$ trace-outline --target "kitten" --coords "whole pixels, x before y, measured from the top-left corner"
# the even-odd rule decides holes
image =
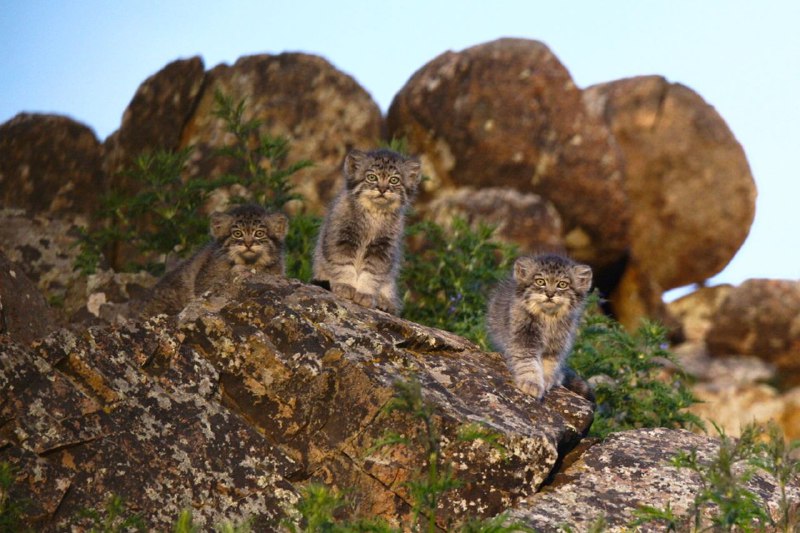
[[[161,313],[177,314],[193,299],[216,286],[230,282],[236,273],[252,271],[284,276],[284,242],[289,221],[283,214],[267,212],[263,207],[252,204],[236,205],[224,213],[213,213],[210,218],[210,232],[213,240],[189,258],[180,263],[163,277],[152,289],[150,298],[143,304],[141,316],[150,316]]]
[[[587,386],[564,363],[571,349],[576,330],[592,280],[592,272],[589,266],[577,263],[560,255],[547,254],[521,257],[515,261],[512,277],[500,282],[492,295],[488,306],[487,325],[491,340],[503,354],[518,387],[524,392],[540,399],[547,391],[565,381],[569,388],[590,399],[591,394]]]
[[[396,286],[406,211],[417,190],[420,177],[420,162],[386,149],[369,152],[351,150],[345,158],[343,170],[346,186],[332,202],[319,233],[313,260],[313,276],[316,283],[329,285],[333,293],[366,307],[376,308],[395,314],[401,309]]]

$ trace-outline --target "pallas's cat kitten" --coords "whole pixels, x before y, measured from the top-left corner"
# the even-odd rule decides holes
[[[589,266],[576,263],[565,257],[553,254],[519,257],[514,264],[512,276],[500,282],[494,291],[488,304],[487,325],[491,340],[503,354],[518,387],[529,395],[540,398],[553,387],[562,384],[566,376],[574,378],[574,374],[566,368],[565,361],[571,349],[578,324],[592,280],[592,272]],[[584,383],[583,390],[575,390],[587,397],[588,388]]]
[[[214,212],[210,218],[210,232],[213,240],[164,275],[151,291],[151,297],[144,303],[142,315],[149,316],[161,313],[177,314],[193,299],[218,285],[231,282],[235,274],[251,271],[284,276],[284,242],[288,225],[287,217],[279,213],[270,213],[260,206],[253,204],[236,205],[225,212]]]
[[[332,201],[319,233],[313,260],[313,276],[316,282],[327,283],[336,295],[353,301],[365,307],[374,307],[396,315],[400,307],[396,286],[406,211],[417,190],[420,177],[420,164],[418,160],[405,157],[386,148],[368,152],[353,150],[346,155],[343,168],[345,186],[338,196]]]

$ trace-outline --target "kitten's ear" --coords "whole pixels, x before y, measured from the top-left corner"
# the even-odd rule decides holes
[[[346,177],[350,178],[354,177],[358,168],[366,156],[366,153],[356,149],[352,149],[345,157],[344,166],[343,170]]]
[[[591,269],[588,265],[580,264],[573,267],[573,278],[575,282],[575,288],[580,292],[584,293],[588,292],[591,286],[593,274]]]
[[[210,233],[214,239],[220,239],[227,236],[230,230],[232,224],[233,218],[231,215],[221,212],[213,212],[210,217]]]
[[[266,223],[272,235],[282,240],[286,237],[288,230],[288,220],[286,216],[280,213],[273,213],[275,214],[268,215],[266,219]]]
[[[416,186],[420,182],[421,176],[421,165],[420,161],[416,158],[412,158],[406,160],[403,165],[408,184]]]
[[[513,277],[516,282],[526,282],[533,276],[536,266],[534,260],[528,257],[520,257],[515,261],[513,269]]]

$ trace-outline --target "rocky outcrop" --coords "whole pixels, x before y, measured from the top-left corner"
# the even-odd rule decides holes
[[[433,201],[422,207],[422,217],[436,222],[444,227],[448,227],[456,217],[461,217],[474,227],[480,224],[489,224],[495,228],[494,236],[504,241],[516,244],[522,253],[535,253],[544,250],[561,251],[565,249],[562,220],[558,212],[550,202],[532,193],[521,193],[513,189],[501,188],[472,189],[466,186],[450,192],[439,194]]]
[[[188,172],[192,176],[214,177],[231,170],[229,158],[213,157],[213,152],[231,142],[221,119],[214,115],[214,94],[218,89],[235,102],[246,99],[245,121],[256,119],[262,121],[261,134],[289,138],[291,148],[285,163],[290,164],[306,159],[315,164],[293,175],[292,182],[297,192],[304,196],[306,208],[318,211],[335,195],[345,154],[353,147],[365,148],[374,147],[382,137],[383,120],[380,110],[369,94],[351,77],[343,73],[321,57],[298,53],[285,53],[278,55],[257,55],[240,58],[233,66],[222,64],[206,73],[206,86],[194,112],[183,130],[181,147],[193,145],[196,149]]]
[[[501,39],[456,52],[445,52],[417,71],[395,97],[388,112],[387,123],[390,136],[407,138],[410,151],[422,157],[424,172],[432,178],[422,186],[432,195],[441,189],[464,186],[511,188],[537,194],[554,204],[563,220],[566,247],[575,258],[596,267],[611,264],[622,256],[627,248],[628,205],[623,187],[621,160],[613,138],[601,118],[591,115],[584,106],[581,95],[566,69],[546,46],[540,42],[520,39]]]
[[[22,270],[14,264],[0,251],[0,342],[6,337],[22,344],[27,344],[36,339],[43,337],[57,329],[57,322],[55,316],[35,284],[29,280]]]
[[[202,526],[250,515],[263,524],[280,517],[296,498],[296,488],[312,479],[353,492],[357,514],[384,516],[397,523],[408,519],[408,490],[404,483],[426,462],[423,448],[413,445],[374,451],[370,449],[389,429],[413,438],[423,428],[408,416],[381,410],[393,395],[392,383],[416,375],[424,398],[435,406],[444,459],[465,483],[445,502],[440,520],[458,519],[466,513],[489,516],[534,493],[549,475],[560,454],[572,447],[589,428],[593,408],[583,399],[561,388],[539,402],[515,389],[499,355],[483,353],[466,340],[339,300],[323,289],[265,276],[190,305],[177,319],[164,317],[111,329],[93,328],[79,335],[56,333],[29,351],[18,345],[2,345],[2,381],[9,397],[0,407],[1,460],[17,465],[19,494],[36,502],[29,516],[44,530],[63,528],[80,508],[101,506],[108,493],[118,493],[155,528],[167,529],[182,507],[191,507]],[[475,422],[500,435],[504,456],[488,445],[458,440],[459,427]]]
[[[680,320],[687,340],[673,349],[682,367],[693,379],[692,391],[701,403],[693,405],[690,410],[703,419],[724,429],[727,434],[736,436],[744,426],[753,422],[765,423],[771,420],[779,425],[788,439],[800,439],[800,387],[793,381],[796,377],[791,368],[798,355],[790,355],[792,324],[800,314],[800,302],[795,291],[797,282],[768,280],[750,280],[739,286],[722,285],[700,289],[668,304],[669,312]],[[779,367],[778,362],[788,362],[788,366]]]
[[[564,525],[575,531],[591,531],[602,523],[602,531],[630,531],[632,522],[636,519],[635,513],[642,505],[664,509],[668,504],[676,516],[687,518],[701,482],[697,473],[672,466],[671,460],[679,450],[695,450],[701,462],[707,462],[718,453],[719,440],[686,432],[658,428],[624,432],[611,435],[605,442],[593,446],[559,476],[553,486],[524,501],[510,516],[540,531],[559,531]],[[756,473],[746,486],[766,504],[776,521],[781,518],[778,512],[779,490],[775,479],[763,473]],[[664,524],[651,523],[636,527],[635,531],[666,531]],[[800,490],[789,486],[789,502],[800,501]]]
[[[158,150],[175,150],[179,147],[184,126],[191,115],[202,89],[205,76],[204,64],[200,56],[173,61],[143,82],[139,87],[123,115],[121,127],[104,142],[105,153],[103,165],[107,174],[112,177],[116,188],[127,188],[119,181],[124,178],[119,173],[131,165],[134,159],[141,154]]]
[[[721,304],[712,322],[706,341],[710,354],[717,356],[725,356],[734,354],[755,355],[776,366],[783,384],[800,385],[800,282],[787,280],[750,279],[732,290]]]
[[[75,262],[79,252],[78,244],[81,227],[85,227],[85,223],[74,222],[84,217],[58,216],[41,214],[32,216],[19,209],[0,209],[0,250],[35,284],[47,300],[59,305],[64,304],[65,317],[71,315],[76,309],[70,307],[70,297],[75,285],[83,282],[82,276],[75,269]],[[75,303],[78,307],[83,306],[85,301]]]
[[[756,189],[744,151],[721,116],[695,92],[680,84],[670,83],[660,76],[646,76],[616,81],[590,87],[584,93],[584,98],[593,115],[607,122],[624,156],[625,172],[624,187],[630,201],[630,259],[619,292],[612,299],[615,311],[623,324],[634,327],[641,316],[663,316],[661,295],[664,291],[693,283],[700,283],[718,273],[725,267],[745,240],[754,217]]]
[[[22,209],[34,214],[89,214],[96,206],[101,195],[105,189],[102,170],[102,147],[92,130],[82,124],[63,116],[22,113],[0,125],[0,205]]]

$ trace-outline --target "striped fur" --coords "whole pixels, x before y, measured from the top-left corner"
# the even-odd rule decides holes
[[[346,185],[339,195],[332,201],[318,237],[313,259],[313,275],[316,282],[328,285],[336,295],[353,301],[365,307],[376,308],[395,314],[399,312],[400,304],[396,286],[406,211],[418,189],[420,165],[417,160],[408,158],[389,150],[382,149],[370,152],[352,151],[346,156],[343,171]]]
[[[498,284],[490,299],[487,315],[487,325],[491,340],[503,354],[518,387],[528,394],[540,398],[553,387],[562,384],[565,374],[565,361],[572,347],[575,333],[591,283],[592,275],[590,267],[580,264],[560,255],[549,254],[521,257],[515,262],[512,276]]]

